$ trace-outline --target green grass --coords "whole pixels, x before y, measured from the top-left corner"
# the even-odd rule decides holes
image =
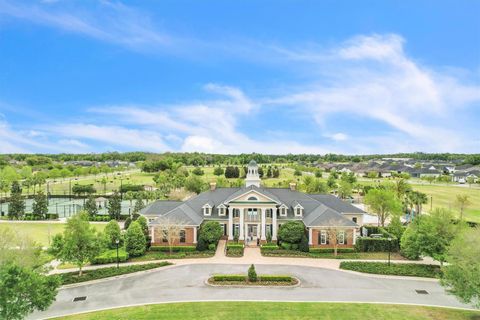
[[[50,242],[52,238],[55,234],[63,232],[66,224],[60,223],[36,222],[0,222],[0,228],[9,228],[15,231],[28,236],[30,238],[43,246],[49,246]],[[103,231],[106,223],[90,223],[99,231]]]
[[[216,253],[213,251],[209,251],[197,252],[199,251],[191,252],[173,252],[171,256],[168,252],[154,251],[148,251],[142,256],[129,258],[128,262],[148,261],[153,260],[175,259],[194,258],[204,258],[211,257]]]
[[[416,320],[434,319],[439,320],[479,320],[480,312],[431,307],[400,305],[344,303],[293,303],[271,302],[198,302],[196,303],[178,303],[150,305],[109,310],[64,317],[59,319],[81,320],[126,319],[144,320],[149,319],[177,320],[182,319],[207,319],[211,320],[238,319],[253,319],[257,320],[268,319],[318,319],[333,320],[362,319]]]
[[[340,269],[349,270],[366,273],[387,275],[406,276],[422,277],[435,278],[440,275],[440,267],[435,265],[414,264],[406,263],[391,263],[390,266],[385,262],[368,262],[346,261],[342,261],[340,264]]]
[[[459,211],[455,204],[456,195],[468,195],[471,202],[471,204],[466,210],[464,214],[467,221],[480,222],[480,188],[472,187],[462,187],[451,185],[431,185],[427,184],[423,185],[412,184],[413,189],[428,194],[429,203],[424,206],[424,210],[429,211],[430,209],[430,197],[433,197],[433,208],[443,208],[450,209],[459,215]]]
[[[299,251],[287,250],[273,250],[271,251],[263,251],[262,254],[264,256],[281,257],[306,257],[324,259],[353,259],[376,260],[388,260],[388,253],[384,252],[364,252],[342,253],[338,253],[336,258],[333,253],[307,253]],[[391,255],[391,260],[406,260],[406,258],[402,256],[398,253],[392,252]]]

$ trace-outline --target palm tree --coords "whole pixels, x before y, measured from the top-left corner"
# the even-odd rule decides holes
[[[422,205],[428,203],[428,199],[427,195],[421,192],[416,191],[412,191],[408,193],[409,200],[414,206],[415,204],[415,210],[417,215],[420,215],[422,210]]]

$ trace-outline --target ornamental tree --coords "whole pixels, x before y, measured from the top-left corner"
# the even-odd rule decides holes
[[[220,239],[223,233],[221,225],[216,221],[207,221],[201,224],[199,231],[199,238],[203,239],[206,243],[211,244],[217,244],[217,243]]]
[[[19,320],[23,319],[29,314],[36,310],[42,311],[47,309],[55,299],[60,282],[60,278],[53,276],[48,276],[37,273],[28,268],[19,266],[12,263],[9,263],[0,265],[0,318],[8,320]]]
[[[90,217],[94,217],[98,214],[98,210],[95,199],[93,196],[90,196],[87,200],[84,206],[85,211],[87,212]]]
[[[105,227],[104,231],[105,239],[107,246],[112,249],[117,247],[116,246],[116,242],[118,239],[119,243],[119,246],[123,246],[123,238],[121,234],[120,226],[116,220],[111,220]]]
[[[22,190],[20,185],[18,181],[14,181],[11,186],[11,193],[10,200],[8,208],[8,212],[7,214],[10,219],[17,219],[23,217],[23,216],[25,212],[25,204],[24,199],[22,195]]]
[[[283,224],[282,224],[278,232],[278,237],[281,241],[289,243],[299,243],[301,240],[305,232],[303,223],[299,221],[289,221]]]
[[[119,220],[120,219],[121,211],[121,198],[118,192],[116,191],[115,191],[112,197],[108,200],[107,209],[111,219]]]

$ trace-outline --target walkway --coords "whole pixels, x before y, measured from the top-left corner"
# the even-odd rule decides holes
[[[249,264],[200,264],[180,265],[152,270],[127,277],[113,278],[109,280],[60,290],[56,300],[47,311],[32,314],[29,319],[39,319],[101,309],[141,304],[183,301],[308,301],[404,303],[453,307],[471,308],[470,306],[460,303],[452,295],[447,295],[438,282],[400,279],[378,279],[374,277],[312,267],[285,265],[256,265],[257,272],[261,274],[290,274],[301,280],[300,286],[289,288],[262,287],[256,288],[234,288],[212,287],[204,283],[214,273],[246,273]],[[74,297],[86,296],[86,301],[73,302]],[[426,290],[429,294],[418,294],[415,290]]]

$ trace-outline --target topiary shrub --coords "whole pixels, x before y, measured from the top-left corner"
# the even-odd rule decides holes
[[[248,280],[251,282],[256,282],[257,280],[257,274],[254,266],[253,264],[249,267],[248,272]]]
[[[131,257],[141,256],[145,253],[146,247],[146,239],[141,227],[138,222],[135,221],[130,224],[125,237],[125,242],[126,250]]]

